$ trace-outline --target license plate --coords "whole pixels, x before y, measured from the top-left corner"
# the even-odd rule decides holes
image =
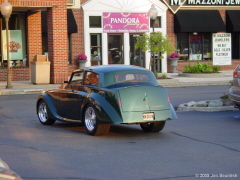
[[[143,120],[154,120],[154,113],[144,113],[143,116]]]

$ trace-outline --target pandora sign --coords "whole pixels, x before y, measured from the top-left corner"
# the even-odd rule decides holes
[[[123,33],[142,32],[149,32],[149,18],[147,13],[110,13],[104,12],[103,15],[103,32],[106,33]]]

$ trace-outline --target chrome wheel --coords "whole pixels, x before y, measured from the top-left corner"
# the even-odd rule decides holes
[[[96,126],[96,115],[94,109],[90,106],[86,109],[85,114],[85,125],[87,129],[87,130],[92,131],[93,131]]]
[[[54,123],[55,121],[56,120],[49,119],[48,113],[47,106],[44,100],[41,100],[38,104],[37,110],[37,114],[40,122],[45,125],[50,125]]]
[[[90,104],[86,107],[84,114],[84,120],[85,126],[87,133],[94,136],[99,135],[104,135],[108,133],[110,128],[110,124],[99,124],[98,117],[97,119],[97,114],[94,108],[95,107]]]
[[[41,102],[39,105],[38,110],[38,116],[40,121],[44,123],[46,122],[48,118],[47,109],[45,102]]]

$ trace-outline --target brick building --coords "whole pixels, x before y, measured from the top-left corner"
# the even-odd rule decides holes
[[[7,1],[13,6],[13,11],[9,21],[9,31],[19,31],[22,39],[21,44],[22,57],[13,59],[11,59],[12,69],[11,67],[12,81],[16,81],[31,80],[31,63],[36,55],[41,55],[47,52],[49,61],[51,62],[50,79],[50,83],[61,83],[68,78],[70,72],[78,67],[76,60],[77,54],[84,53],[83,36],[82,11],[80,9],[80,0],[75,0],[75,6],[67,6],[66,0],[11,0]],[[6,81],[7,75],[6,60],[1,52],[2,55],[0,67],[0,81]],[[69,25],[71,30],[72,23],[76,23],[76,29],[74,33],[69,31]],[[1,21],[2,29],[5,30],[4,21],[4,17],[1,17]],[[5,36],[1,36],[2,42]]]
[[[36,55],[48,54],[48,59],[51,63],[50,70],[50,83],[61,83],[68,78],[71,72],[79,67],[79,63],[77,57],[80,54],[86,54],[88,58],[85,66],[100,64],[131,64],[149,68],[150,53],[134,49],[135,38],[143,33],[149,33],[153,31],[153,22],[148,19],[147,29],[137,27],[131,27],[135,22],[128,22],[127,27],[121,27],[119,21],[108,23],[107,18],[112,17],[116,19],[140,19],[140,23],[144,23],[147,13],[153,3],[158,11],[158,17],[155,23],[155,31],[159,31],[169,35],[181,57],[178,63],[177,70],[181,72],[188,62],[195,64],[196,60],[204,62],[212,61],[214,56],[219,54],[223,55],[227,53],[213,53],[214,45],[212,38],[214,33],[231,33],[231,48],[222,49],[230,52],[231,56],[231,65],[226,65],[222,64],[222,70],[232,70],[239,63],[239,39],[240,25],[236,18],[239,14],[238,10],[240,6],[232,1],[230,5],[227,1],[220,1],[224,4],[213,4],[200,4],[206,2],[194,1],[195,0],[181,2],[181,0],[176,1],[162,0],[126,0],[111,0],[111,4],[106,0],[67,0],[68,6],[65,0],[7,0],[13,7],[13,12],[9,21],[9,30],[13,32],[21,34],[21,55],[11,59],[12,68],[11,66],[12,81],[16,81],[31,80],[31,63]],[[167,54],[163,59],[158,59],[159,54],[156,54],[157,64],[157,70],[161,72],[169,72],[171,69]],[[6,59],[4,57],[4,47],[2,44],[1,49],[2,50],[0,64],[0,81],[6,81],[7,77]],[[1,30],[5,30],[5,22],[4,17],[1,17]],[[5,37],[1,34],[1,43]],[[11,52],[13,56],[17,52]],[[113,24],[117,25],[115,30]]]

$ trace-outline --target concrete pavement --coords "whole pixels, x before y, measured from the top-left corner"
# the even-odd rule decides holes
[[[194,77],[189,77],[179,76],[179,73],[165,73],[170,79],[164,79],[158,80],[159,84],[165,87],[171,87],[192,86],[200,86],[221,85],[230,85],[230,81],[234,78],[232,78],[233,71],[221,71],[221,76],[217,77],[214,77],[210,75],[206,77],[207,76],[201,77],[202,76]],[[6,86],[7,82],[5,81],[0,81],[0,95],[22,94],[37,94],[44,90],[55,89],[57,88],[61,85],[59,84],[35,85],[30,82],[32,81],[12,81],[12,83],[11,83],[13,87],[12,89],[6,89]]]

